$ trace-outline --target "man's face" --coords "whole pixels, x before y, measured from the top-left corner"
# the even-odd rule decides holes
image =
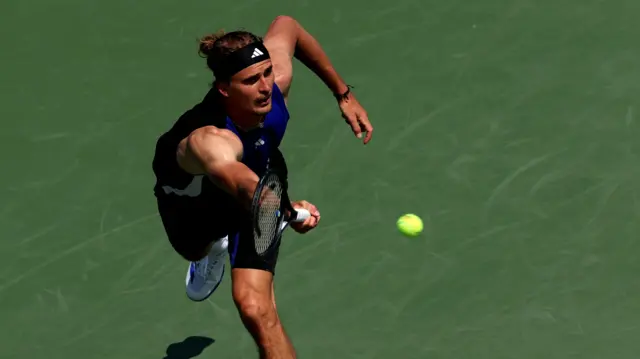
[[[272,106],[271,98],[274,81],[273,67],[270,60],[265,60],[244,69],[233,76],[228,84],[223,85],[220,90],[223,95],[228,98],[232,105],[240,111],[257,115],[265,115],[271,110]]]

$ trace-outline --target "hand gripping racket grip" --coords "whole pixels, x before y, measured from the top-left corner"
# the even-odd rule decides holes
[[[297,214],[296,218],[294,218],[290,221],[293,222],[302,222],[308,218],[310,217],[310,213],[308,210],[301,208],[297,209],[296,210]]]
[[[280,230],[282,231],[292,222],[302,222],[311,216],[309,211],[305,209],[300,208],[294,210],[297,212],[297,216],[288,222],[286,221],[281,224]]]

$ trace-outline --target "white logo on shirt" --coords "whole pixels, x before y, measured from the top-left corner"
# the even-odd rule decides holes
[[[202,192],[202,183],[204,176],[202,175],[198,175],[193,177],[193,179],[189,185],[183,189],[176,189],[172,187],[168,186],[162,186],[163,189],[166,194],[173,193],[179,196],[198,197]]]

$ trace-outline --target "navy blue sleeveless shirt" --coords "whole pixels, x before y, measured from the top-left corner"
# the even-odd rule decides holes
[[[179,142],[198,128],[211,125],[221,128],[225,128],[235,133],[243,143],[243,156],[241,161],[260,176],[264,173],[268,166],[281,166],[286,174],[286,166],[278,148],[284,136],[290,116],[286,106],[283,94],[275,83],[272,92],[272,109],[267,115],[261,127],[247,132],[240,131],[227,115],[220,100],[220,96],[215,89],[211,89],[202,102],[198,104],[181,116],[171,129],[162,135],[157,141],[155,155],[153,161],[153,170],[156,177],[156,183],[154,187],[154,193],[159,202],[169,203],[182,207],[206,208],[215,212],[223,212],[237,206],[232,198],[225,192],[217,187],[204,175],[193,176],[180,168],[176,160],[176,152]]]

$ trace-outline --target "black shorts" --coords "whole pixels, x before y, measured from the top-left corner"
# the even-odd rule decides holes
[[[203,201],[188,200],[159,199],[157,202],[160,216],[170,243],[177,252],[186,259],[197,258],[214,241],[228,237],[231,268],[247,268],[263,270],[274,273],[279,250],[275,250],[269,257],[263,258],[256,253],[253,241],[253,230],[248,213],[231,204],[224,206],[212,206]]]

